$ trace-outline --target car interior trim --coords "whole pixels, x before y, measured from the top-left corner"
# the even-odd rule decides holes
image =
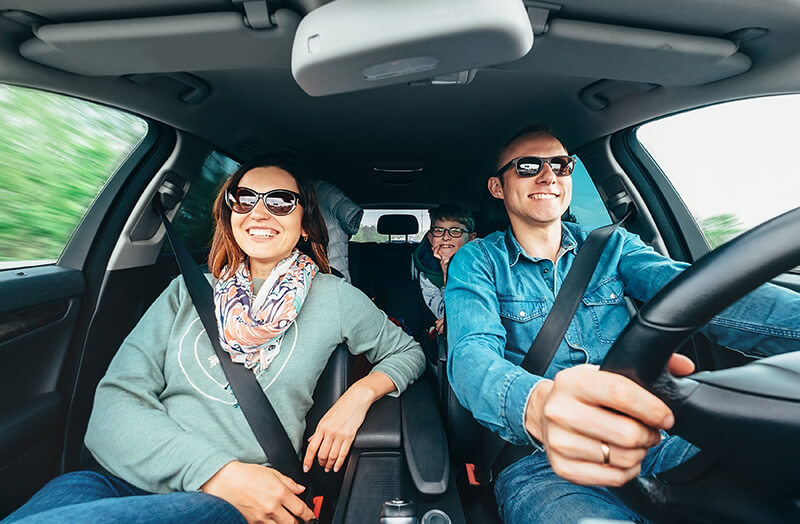
[[[300,19],[294,11],[280,9],[274,13],[275,25],[269,29],[254,30],[246,26],[242,14],[235,12],[203,13],[130,19],[77,22],[44,25],[36,29],[35,37],[24,42],[18,50],[28,60],[64,71],[87,76],[100,76],[145,73],[169,73],[177,71],[204,71],[246,68],[258,63],[261,67],[288,68],[291,43]],[[269,48],[271,52],[265,53],[264,48]]]

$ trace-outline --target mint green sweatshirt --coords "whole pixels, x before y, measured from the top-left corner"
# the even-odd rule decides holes
[[[155,493],[197,490],[223,466],[233,460],[264,465],[270,464],[227,387],[226,379],[181,277],[177,277],[151,306],[123,343],[98,386],[85,440],[87,446],[99,463],[112,473],[142,489]],[[386,317],[363,293],[338,277],[320,273],[313,278],[308,295],[294,324],[285,334],[279,353],[259,380],[298,453],[305,428],[305,416],[312,404],[312,394],[316,383],[334,349],[343,341],[353,354],[363,354],[394,382],[398,395],[424,371],[424,355],[419,345]]]

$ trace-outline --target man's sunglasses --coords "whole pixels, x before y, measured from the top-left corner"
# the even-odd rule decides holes
[[[452,227],[448,228],[440,227],[433,227],[428,231],[435,237],[443,237],[445,232],[447,232],[451,238],[460,238],[463,233],[471,233],[468,230],[460,227]]]
[[[298,204],[302,204],[301,195],[291,190],[279,189],[272,190],[265,193],[259,193],[247,187],[235,187],[227,190],[225,201],[232,211],[239,214],[245,214],[251,212],[256,206],[260,198],[263,201],[267,209],[272,215],[279,216],[284,216],[292,213]]]
[[[572,157],[564,155],[562,156],[546,157],[526,156],[515,158],[510,161],[497,171],[495,176],[500,177],[509,167],[514,166],[517,174],[521,177],[533,177],[539,174],[546,163],[555,175],[560,177],[571,175],[576,160]]]

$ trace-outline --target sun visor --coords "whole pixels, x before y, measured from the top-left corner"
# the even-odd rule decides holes
[[[746,72],[751,66],[750,58],[738,51],[738,45],[722,38],[698,36],[566,19],[549,20],[545,33],[536,36],[536,43],[531,53],[516,62],[499,66],[497,68],[538,73],[542,72],[590,78],[597,78],[673,86],[700,85]]]
[[[35,30],[35,37],[20,45],[20,54],[27,59],[58,69],[87,76],[95,76],[254,68],[285,68],[289,65],[292,40],[300,19],[299,15],[290,10],[277,10],[274,15],[272,27],[255,30],[246,25],[242,14],[234,12],[208,13],[133,19],[54,24],[41,26]]]
[[[401,1],[337,0],[312,11],[302,19],[296,33],[292,50],[292,74],[302,89],[312,97],[360,90],[428,78],[516,60],[529,52],[533,42],[533,34],[523,2],[519,0],[459,0],[407,0]]]

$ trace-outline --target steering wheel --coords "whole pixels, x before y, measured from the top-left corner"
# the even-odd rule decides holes
[[[797,478],[800,473],[800,351],[762,359],[740,367],[694,374],[680,379],[667,371],[667,362],[676,349],[714,316],[762,284],[800,264],[800,207],[759,226],[701,258],[667,285],[635,315],[606,356],[600,369],[625,375],[661,399],[672,409],[676,422],[670,432],[681,436],[703,450],[698,456],[672,471],[652,477],[638,477],[616,491],[617,495],[634,510],[655,521],[702,520],[800,522],[800,483]]]

